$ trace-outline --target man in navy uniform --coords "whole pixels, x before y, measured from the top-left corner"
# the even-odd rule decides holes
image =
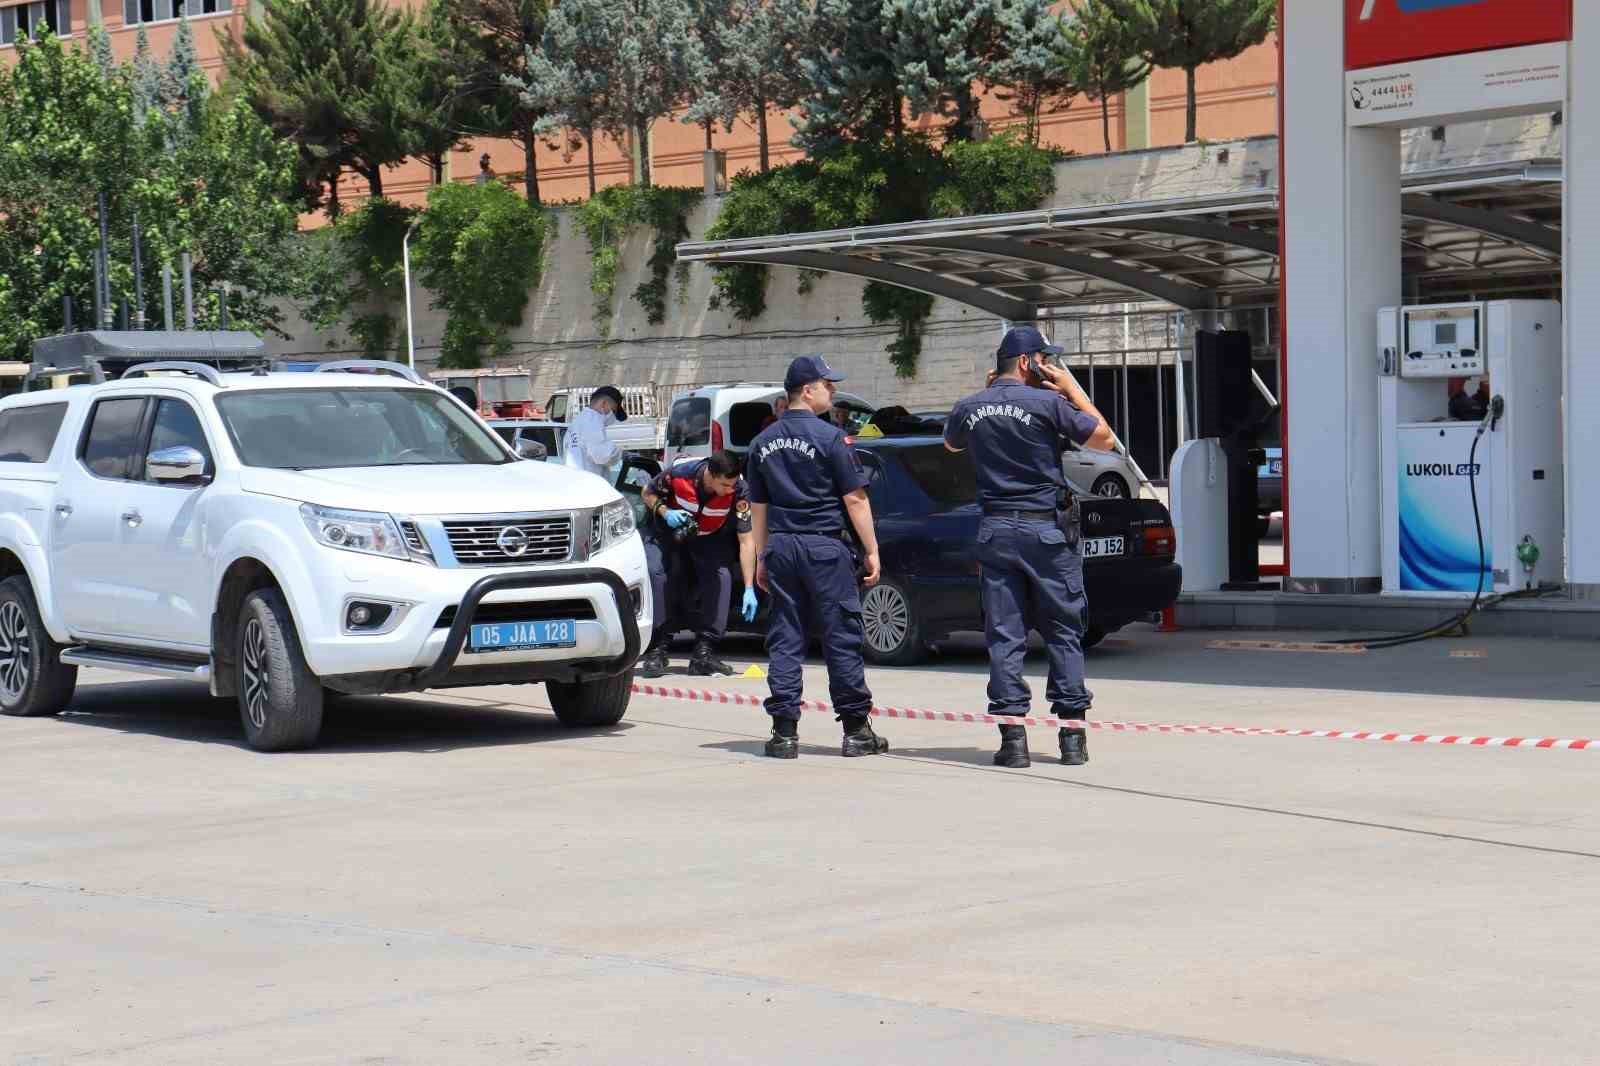
[[[1022,676],[1028,631],[1033,628],[1043,637],[1050,662],[1046,694],[1055,715],[1069,722],[1083,719],[1093,698],[1084,683],[1082,638],[1086,608],[1081,557],[1069,523],[1061,519],[1069,497],[1060,459],[1066,442],[1106,451],[1115,443],[1111,429],[1068,372],[1049,366],[1041,356],[1060,354],[1032,325],[1009,328],[996,354],[995,372],[988,387],[958,403],[947,418],[944,443],[951,452],[971,451],[982,512],[978,538],[982,601],[990,660],[989,713],[1001,716],[1026,716],[1032,695]],[[995,765],[1018,768],[1030,765],[1025,727],[1003,725]],[[1062,762],[1070,766],[1088,762],[1084,725],[1079,721],[1058,731]]]
[[[874,733],[870,724],[871,695],[866,686],[857,551],[846,532],[853,529],[860,552],[861,583],[869,587],[879,581],[880,559],[866,487],[869,480],[843,432],[828,419],[839,375],[819,356],[802,356],[792,361],[784,380],[789,407],[778,421],[760,433],[750,446],[746,468],[752,505],[753,533],[758,554],[757,583],[772,598],[767,641],[771,695],[766,704],[774,730],[764,749],[769,757],[791,759],[798,755],[797,725],[802,688],[802,665],[811,635],[819,634],[829,675],[830,698],[843,727],[842,755],[849,757],[880,754],[888,749],[888,742]]]
[[[691,675],[711,676],[732,674],[730,666],[715,656],[727,626],[735,566],[744,580],[740,614],[748,622],[754,619],[758,606],[754,583],[755,548],[751,530],[751,506],[738,455],[723,450],[707,458],[683,458],[668,466],[640,493],[649,514],[644,539],[656,619],[651,645],[637,667],[643,678],[663,677],[668,671],[667,643],[687,618],[686,604],[698,595],[699,610],[694,620],[696,639],[689,667]]]

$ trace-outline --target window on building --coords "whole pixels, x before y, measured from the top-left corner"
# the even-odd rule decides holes
[[[21,38],[38,36],[46,29],[56,36],[64,36],[70,33],[70,0],[36,0],[34,2],[0,8],[0,45],[13,45]]]
[[[123,0],[125,24],[132,25],[177,19],[185,15],[192,17],[227,12],[232,9],[232,0]]]

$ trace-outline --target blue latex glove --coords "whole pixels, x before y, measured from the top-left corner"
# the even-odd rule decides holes
[[[663,520],[671,529],[677,529],[690,523],[691,517],[686,511],[675,509],[668,509],[663,516]]]
[[[752,622],[756,616],[758,608],[757,592],[754,588],[747,587],[744,591],[741,608],[741,613],[744,621]]]

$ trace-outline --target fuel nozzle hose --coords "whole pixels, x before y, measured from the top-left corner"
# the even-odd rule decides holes
[[[1477,474],[1476,451],[1485,433],[1495,429],[1504,414],[1504,401],[1502,395],[1494,395],[1473,437],[1469,451],[1468,474],[1479,559],[1477,583],[1472,600],[1464,610],[1440,623],[1424,629],[1404,634],[1367,638],[1347,638],[1329,642],[1335,644],[1361,647],[1368,650],[1379,650],[1403,646],[1446,635],[1459,629],[1476,613],[1506,600],[1538,595],[1540,590],[1533,588],[1484,597],[1484,580],[1488,560],[1477,488]]]

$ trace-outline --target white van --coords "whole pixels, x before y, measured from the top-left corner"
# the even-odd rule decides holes
[[[664,461],[669,463],[682,456],[704,457],[722,449],[743,455],[751,442],[774,416],[774,402],[786,394],[780,382],[707,385],[674,397],[667,419]],[[846,434],[856,434],[874,414],[875,407],[859,395],[840,391],[835,395],[835,414]]]

